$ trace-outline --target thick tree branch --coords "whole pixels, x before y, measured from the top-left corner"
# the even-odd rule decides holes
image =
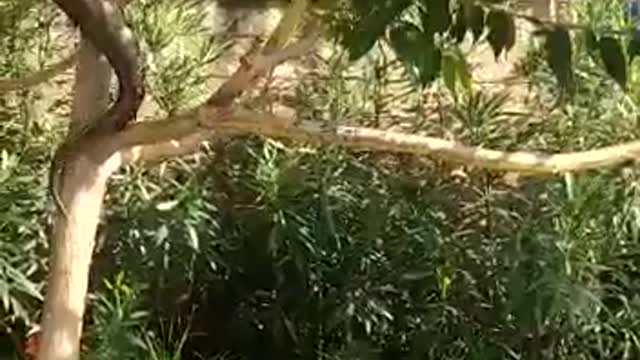
[[[112,164],[116,167],[123,161],[152,160],[157,158],[189,153],[196,149],[198,143],[208,138],[212,132],[224,135],[253,134],[319,144],[339,145],[354,149],[401,153],[436,157],[442,160],[491,169],[533,174],[556,174],[581,171],[617,165],[640,157],[640,141],[610,146],[588,151],[556,154],[547,154],[531,152],[507,152],[466,146],[458,142],[424,136],[357,127],[343,127],[327,128],[310,124],[296,124],[292,118],[270,114],[263,114],[244,109],[229,109],[236,97],[253,84],[258,77],[283,62],[307,53],[315,43],[319,33],[315,32],[310,36],[279,51],[266,55],[262,53],[241,59],[241,65],[228,81],[219,88],[205,104],[169,119],[132,124],[124,131],[108,139],[95,151],[106,151],[106,156],[116,153],[119,160]]]
[[[177,139],[153,145],[143,146],[137,146],[131,147],[122,151],[122,157],[119,166],[123,163],[128,163],[141,161],[150,162],[160,161],[166,159],[174,158],[178,156],[188,155],[197,151],[204,142],[210,139],[213,135],[213,131],[204,131],[199,133],[196,133],[179,140]]]
[[[128,143],[137,145],[130,148],[125,148],[128,153],[147,154],[146,156],[136,155],[129,155],[130,160],[153,160],[153,154],[145,149],[145,143],[163,147],[162,156],[167,156],[173,147],[178,155],[187,153],[185,146],[179,146],[186,138],[193,146],[193,141],[199,137],[204,140],[211,134],[211,130],[220,135],[242,135],[251,134],[321,145],[338,145],[357,150],[390,152],[434,157],[441,160],[490,169],[533,174],[558,174],[583,171],[615,166],[640,157],[640,141],[619,144],[586,151],[552,154],[548,154],[522,151],[510,152],[466,146],[458,142],[431,137],[366,128],[342,126],[327,128],[310,124],[295,124],[295,120],[271,114],[264,114],[249,110],[241,109],[236,110],[233,116],[220,121],[215,110],[205,106],[180,118],[134,124],[117,142],[121,144]],[[208,123],[206,129],[201,126],[202,122]]]
[[[487,168],[532,173],[563,173],[611,166],[637,158],[640,154],[640,141],[583,152],[550,155],[525,152],[509,152],[469,147],[453,141],[402,133],[355,127],[336,127],[328,128],[311,124],[297,124],[292,118],[273,114],[262,114],[251,110],[230,108],[236,97],[255,83],[258,78],[284,61],[307,53],[317,41],[319,31],[299,42],[270,54],[258,54],[243,58],[241,66],[223,86],[203,105],[170,119],[131,124],[123,132],[87,139],[65,177],[62,195],[70,206],[68,221],[56,221],[51,269],[43,318],[43,344],[37,359],[45,360],[77,360],[91,254],[107,179],[112,172],[125,161],[151,160],[192,151],[213,133],[224,135],[254,134],[303,142],[337,145],[368,151],[381,151],[434,156],[445,160]],[[98,111],[96,104],[81,104],[76,96],[76,105],[92,106],[94,111]],[[75,111],[83,116],[89,116],[89,111]]]
[[[96,231],[108,176],[102,169],[86,157],[79,157],[75,162],[68,164],[69,170],[65,172],[60,195],[70,207],[69,219],[63,222],[60,216],[55,222],[53,232],[49,275],[42,318],[42,331],[37,360],[76,360],[79,355],[79,346],[88,282],[89,269]],[[109,86],[111,75],[110,66],[88,41],[83,39],[80,51],[71,119],[71,128],[93,120],[103,111],[107,103]]]
[[[249,59],[244,58],[238,70],[205,104],[169,119],[132,124],[124,131],[109,139],[105,145],[100,147],[101,151],[107,150],[108,154],[119,153],[120,161],[152,160],[158,156],[185,154],[194,150],[198,141],[204,140],[213,132],[223,135],[234,135],[251,134],[319,144],[340,145],[349,148],[370,151],[380,151],[437,157],[442,160],[490,169],[533,174],[560,174],[614,166],[640,157],[640,141],[615,145],[587,151],[556,154],[549,154],[530,152],[508,152],[467,146],[458,142],[431,137],[366,128],[340,126],[331,128],[308,124],[297,124],[293,118],[271,114],[264,114],[245,109],[228,110],[232,102],[240,93],[253,84],[257,77],[283,62],[308,52],[319,36],[315,31],[312,36],[281,50],[268,55],[258,54]]]
[[[106,109],[109,104],[109,89],[112,76],[112,70],[106,58],[97,52],[95,48],[87,38],[81,38],[77,55],[78,61],[76,68],[74,83],[72,93],[74,103],[71,110],[68,136],[72,136],[81,129],[89,126],[96,121],[96,115],[100,113],[95,109]],[[79,104],[91,104],[91,106],[82,106]],[[87,79],[95,79],[95,81],[87,81]]]
[[[79,356],[79,341],[81,333],[90,264],[96,230],[108,178],[122,163],[126,153],[119,151],[133,138],[144,142],[153,138],[139,132],[135,129],[154,130],[153,122],[141,128],[134,127],[123,134],[108,132],[86,132],[74,143],[73,156],[66,160],[60,194],[64,203],[69,205],[67,217],[58,216],[54,228],[52,257],[43,315],[42,343],[37,356],[38,360],[76,360]],[[288,59],[302,55],[310,50],[319,36],[319,31],[297,43],[268,55],[259,54],[243,60],[239,70],[206,103],[208,119],[211,112],[226,115],[235,98],[255,82],[259,76]],[[97,119],[97,115],[103,112],[108,88],[105,84],[109,78],[108,64],[99,61],[100,57],[88,41],[83,41],[84,47],[77,72],[72,121],[74,125]],[[168,137],[165,132],[161,138],[178,138],[188,145],[202,142],[201,132],[191,130],[202,130],[201,116],[184,116],[169,128],[177,132]],[[156,147],[140,148],[139,157],[151,150],[158,156],[170,151],[172,142],[158,141]],[[95,75],[85,70],[93,67]]]

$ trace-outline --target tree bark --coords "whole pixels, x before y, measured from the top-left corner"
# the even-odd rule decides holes
[[[69,164],[64,176],[60,193],[66,204],[70,204],[68,221],[60,216],[56,219],[53,230],[50,264],[42,322],[42,332],[37,360],[76,360],[79,356],[79,340],[81,336],[90,263],[99,216],[105,191],[106,178],[89,158],[79,157],[76,161]],[[107,107],[111,70],[107,61],[95,51],[88,41],[82,40],[76,75],[70,127],[71,133],[82,124],[92,121]]]

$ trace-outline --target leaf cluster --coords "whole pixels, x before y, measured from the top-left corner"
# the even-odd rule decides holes
[[[342,6],[333,14],[334,34],[348,51],[351,60],[359,59],[371,51],[375,44],[381,42],[388,43],[418,83],[425,86],[442,76],[450,89],[455,89],[455,80],[465,87],[469,86],[469,76],[464,57],[460,56],[467,34],[471,34],[471,46],[486,39],[497,59],[510,51],[516,43],[518,27],[516,20],[521,19],[537,26],[536,34],[544,38],[547,63],[553,71],[561,88],[571,91],[573,76],[573,49],[575,41],[571,38],[577,36],[584,37],[594,58],[602,65],[606,72],[622,89],[626,89],[629,66],[640,50],[640,32],[633,28],[596,28],[571,24],[547,22],[513,11],[507,1],[471,0],[403,0],[368,2],[353,0],[342,2]]]

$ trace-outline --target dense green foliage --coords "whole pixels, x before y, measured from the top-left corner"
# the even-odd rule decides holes
[[[398,57],[420,85],[424,86],[443,75],[449,88],[454,89],[457,81],[468,88],[469,69],[461,55],[461,43],[470,35],[473,43],[486,39],[497,59],[515,46],[517,32],[516,19],[525,19],[537,26],[536,34],[544,38],[547,63],[552,70],[561,88],[573,91],[573,49],[575,45],[571,36],[590,39],[587,43],[591,53],[596,53],[606,71],[622,88],[626,90],[628,66],[640,52],[640,34],[634,22],[628,21],[622,26],[603,23],[586,23],[582,25],[549,22],[515,11],[508,7],[514,1],[500,0],[396,0],[392,1],[336,0],[338,10],[331,13],[336,36],[349,52],[350,60],[358,59],[369,52],[378,41],[388,41]],[[604,5],[624,19],[632,10],[625,12],[621,1],[611,1]]]
[[[112,359],[280,358],[327,359],[634,359],[640,358],[640,174],[634,164],[618,169],[547,179],[522,179],[514,187],[500,175],[475,169],[455,169],[436,160],[368,153],[355,153],[333,148],[311,150],[300,145],[255,138],[217,140],[203,153],[148,168],[127,167],[113,177],[93,265],[86,332],[87,358]],[[420,87],[436,91],[469,78],[462,49],[429,42],[429,35],[451,31],[457,41],[467,29],[477,43],[488,40],[496,54],[511,48],[511,15],[475,6],[448,12],[441,6],[449,1],[353,1],[351,10],[334,14],[335,26],[348,50],[337,49],[318,64],[317,77],[309,76],[294,84],[299,116],[334,123],[344,120],[366,126],[388,126],[396,115],[413,131],[456,138],[469,144],[508,149],[578,150],[640,137],[637,120],[640,85],[631,62],[622,74],[617,57],[601,57],[594,49],[618,47],[603,33],[628,26],[619,3],[585,0],[579,5],[579,19],[599,40],[556,29],[546,39],[533,39],[524,67],[534,95],[528,116],[508,110],[508,95],[489,91],[462,91],[431,114]],[[60,138],[68,95],[41,86],[0,96],[0,219],[0,358],[10,357],[26,323],[37,321],[47,264],[49,213],[45,176],[53,146]],[[201,2],[183,3],[172,0],[136,0],[128,10],[147,53],[149,97],[162,115],[200,102],[207,93],[208,66],[227,50],[228,39],[206,33]],[[21,77],[62,51],[50,40],[51,7],[38,0],[0,1],[0,77]],[[387,38],[392,52],[399,54],[407,71],[399,75],[388,49],[374,44]],[[572,96],[558,103],[558,81],[572,81]],[[570,65],[556,51],[567,53],[567,34],[571,34]],[[363,73],[351,77],[355,57]],[[626,84],[626,93],[614,84]],[[390,112],[402,107],[403,115]]]

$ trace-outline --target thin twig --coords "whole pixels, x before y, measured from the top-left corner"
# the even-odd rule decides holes
[[[76,62],[77,56],[77,52],[74,52],[73,54],[62,60],[42,70],[27,76],[21,79],[0,79],[0,94],[27,88],[35,86],[45,82],[67,70]]]
[[[218,89],[207,101],[207,105],[218,107],[228,107],[236,97],[252,85],[262,75],[284,62],[307,53],[316,43],[320,36],[320,31],[313,31],[310,35],[297,42],[282,49],[266,55],[261,53],[251,56],[246,56],[240,59],[241,64],[232,76],[223,84]]]

